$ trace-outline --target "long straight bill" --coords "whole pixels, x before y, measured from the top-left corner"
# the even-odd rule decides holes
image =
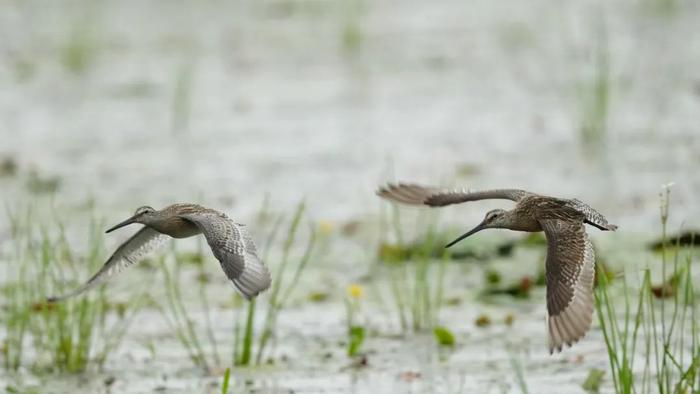
[[[135,223],[135,217],[137,216],[133,216],[120,223],[107,230],[106,233],[109,233],[115,230],[133,223]]]
[[[464,239],[484,229],[485,228],[485,224],[486,223],[482,222],[474,228],[460,236],[456,239],[445,246],[445,248],[448,248],[459,242]]]

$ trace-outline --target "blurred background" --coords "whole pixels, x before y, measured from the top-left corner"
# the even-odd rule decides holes
[[[78,204],[95,197],[101,207],[130,211],[142,203],[160,207],[175,201],[197,201],[229,210],[235,216],[247,218],[269,193],[271,205],[285,209],[305,197],[314,217],[335,220],[366,214],[377,205],[373,190],[385,180],[399,180],[473,188],[517,187],[547,194],[581,198],[611,217],[626,230],[645,232],[658,222],[659,185],[675,181],[675,221],[697,222],[700,211],[696,197],[700,190],[700,133],[697,114],[700,107],[700,38],[697,32],[698,3],[670,0],[558,2],[538,1],[495,4],[490,1],[399,2],[393,1],[280,1],[252,2],[197,1],[65,1],[61,2],[7,1],[1,4],[0,143],[3,198],[51,191],[62,204]]]
[[[514,392],[526,379],[535,392],[581,392],[591,375],[603,380],[603,392],[613,392],[614,371],[607,372],[615,352],[605,348],[606,320],[596,321],[589,335],[572,349],[551,357],[545,352],[544,239],[510,232],[484,232],[451,255],[442,248],[447,240],[477,223],[489,208],[510,208],[510,202],[486,201],[437,211],[394,209],[374,196],[379,184],[401,181],[475,189],[512,188],[584,200],[621,228],[613,234],[590,229],[601,269],[616,283],[607,306],[636,293],[651,305],[675,292],[683,276],[667,275],[664,240],[649,249],[648,240],[660,237],[660,186],[673,182],[668,229],[697,228],[700,221],[700,33],[700,2],[689,0],[488,1],[301,0],[223,1],[8,0],[0,2],[0,200],[6,214],[0,222],[0,289],[4,294],[0,311],[0,390],[116,391],[121,392],[218,392],[224,368],[233,364],[236,392]],[[48,307],[42,297],[77,285],[90,275],[131,231],[102,236],[102,231],[144,205],[160,208],[175,202],[195,202],[227,212],[236,222],[249,223],[278,284],[285,277],[280,304],[272,290],[259,297],[258,312],[235,295],[201,238],[172,243],[162,258],[144,262],[105,287],[71,303]],[[240,355],[244,346],[257,352],[257,361]],[[619,305],[604,318],[614,321],[625,309]],[[681,257],[689,279],[692,257]],[[700,338],[700,328],[692,324],[692,338]],[[54,374],[89,370],[85,375]]]

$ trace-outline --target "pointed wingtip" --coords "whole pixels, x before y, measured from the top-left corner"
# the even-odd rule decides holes
[[[549,349],[549,354],[550,356],[556,354],[561,353],[564,348],[564,343],[557,343],[559,344],[550,343],[548,347]]]
[[[391,183],[387,183],[375,189],[375,194],[378,196],[382,197],[386,197],[386,195],[391,189],[395,188],[395,185]]]

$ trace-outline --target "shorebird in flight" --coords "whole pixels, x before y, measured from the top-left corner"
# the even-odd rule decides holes
[[[593,248],[583,224],[589,224],[603,231],[615,231],[617,226],[609,223],[603,215],[579,200],[550,197],[516,189],[503,189],[472,192],[465,190],[450,190],[411,184],[400,183],[388,185],[379,189],[376,194],[386,199],[404,204],[437,207],[485,199],[504,199],[516,202],[514,209],[510,210],[497,209],[489,211],[482,222],[447,245],[449,247],[471,235],[488,228],[499,228],[529,232],[544,231],[547,241],[546,274],[549,352],[561,351],[564,344],[570,346],[583,337],[590,328],[594,306],[593,289],[595,270],[595,257]]]
[[[139,207],[134,215],[106,231],[108,233],[133,223],[145,225],[117,249],[98,272],[79,288],[65,295],[47,298],[49,302],[60,301],[80,294],[104,282],[125,268],[137,262],[147,254],[162,244],[169,236],[175,238],[185,238],[201,234],[205,237],[214,255],[219,261],[226,275],[240,293],[249,300],[268,288],[271,282],[270,272],[257,255],[256,247],[245,226],[234,222],[223,213],[194,204],[173,204],[159,211],[147,206]]]

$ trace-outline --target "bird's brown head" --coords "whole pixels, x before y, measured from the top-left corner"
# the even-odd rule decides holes
[[[506,224],[507,215],[507,211],[500,209],[495,209],[488,212],[487,213],[482,223],[488,226],[484,227],[486,228],[501,227]]]
[[[150,214],[151,213],[155,212],[155,209],[149,206],[140,206],[135,212],[134,217],[137,217]]]
[[[465,233],[444,247],[448,248],[452,246],[462,240],[482,230],[490,228],[508,228],[509,218],[508,212],[502,209],[495,209],[488,212],[485,217],[483,221],[471,230]]]
[[[134,215],[107,230],[106,233],[109,233],[115,230],[133,223],[145,223],[156,211],[155,209],[149,206],[142,206],[135,211]]]

